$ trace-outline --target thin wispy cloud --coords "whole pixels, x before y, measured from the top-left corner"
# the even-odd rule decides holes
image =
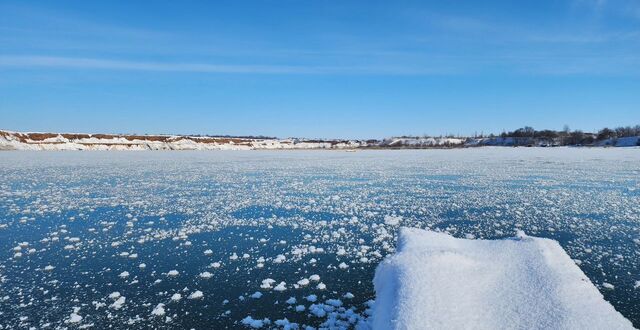
[[[35,70],[40,69],[73,70],[134,71],[164,73],[234,74],[281,75],[410,75],[408,76],[477,74],[487,69],[499,72],[513,72],[530,75],[575,75],[604,74],[633,75],[640,74],[640,57],[636,56],[578,56],[562,55],[540,51],[526,53],[513,52],[492,56],[432,56],[427,62],[431,64],[397,65],[366,65],[322,66],[251,65],[237,65],[202,63],[168,62],[156,62],[86,58],[39,56],[0,56],[0,70]]]
[[[274,65],[240,65],[193,63],[159,62],[152,62],[87,58],[39,56],[0,56],[0,69],[35,69],[40,68],[63,69],[96,70],[116,70],[156,72],[230,74],[313,74],[317,75],[328,74],[378,74],[401,75],[420,75],[454,73],[453,71],[442,68],[438,68],[391,66],[298,66]]]
[[[129,25],[121,25],[110,22],[103,22],[86,19],[67,10],[57,10],[47,9],[37,6],[9,4],[0,4],[0,9],[3,13],[4,20],[0,22],[0,29],[15,30],[22,30],[22,32],[34,32],[60,33],[66,36],[81,36],[102,37],[109,36],[113,38],[125,37],[134,39],[155,39],[164,38],[174,35],[169,32],[142,28]],[[31,23],[37,21],[37,25]]]
[[[620,110],[618,118],[637,118],[638,88],[640,81],[640,32],[636,18],[638,0],[548,0],[519,2],[462,0],[454,3],[438,1],[363,2],[358,0],[328,1],[278,1],[278,7],[269,1],[194,1],[184,2],[99,1],[65,2],[0,0],[0,110],[3,122],[16,128],[37,118],[47,125],[53,122],[113,123],[134,122],[131,115],[140,114],[136,127],[152,126],[180,108],[184,113],[169,121],[169,126],[191,118],[196,125],[219,127],[233,121],[250,133],[261,127],[280,127],[282,133],[294,128],[307,131],[323,117],[330,128],[351,113],[352,126],[381,123],[436,131],[452,117],[474,123],[491,117],[487,126],[514,127],[507,123],[494,124],[495,118],[512,118],[520,111],[525,117],[556,118],[561,123],[584,119],[586,127],[601,126],[603,112],[610,118],[613,106]],[[538,124],[518,118],[513,125]]]
[[[640,20],[640,1],[634,0],[574,0],[573,2],[574,6],[579,7],[587,8],[597,14],[603,16],[612,13],[621,16]]]
[[[639,48],[632,43],[640,40],[640,32],[626,29],[602,29],[585,25],[581,22],[562,27],[542,24],[537,20],[521,21],[503,17],[499,19],[473,12],[447,12],[426,7],[419,10],[402,9],[394,13],[377,13],[383,18],[390,16],[402,17],[402,23],[392,23],[384,35],[364,30],[341,26],[332,30],[314,29],[288,35],[292,41],[284,42],[269,35],[230,34],[210,27],[209,33],[198,29],[196,34],[184,34],[183,30],[167,28],[155,30],[143,27],[115,24],[106,20],[95,21],[72,12],[14,5],[16,20],[5,19],[0,25],[0,40],[5,46],[4,55],[0,50],[0,69],[14,70],[40,68],[64,70],[106,70],[217,74],[257,74],[358,75],[367,74],[390,75],[453,75],[486,72],[518,74],[553,74],[553,68],[559,68],[557,74],[637,74],[639,70],[632,67],[639,61],[632,50]],[[614,3],[628,3],[628,0],[581,0],[582,6],[608,8]],[[319,19],[313,23],[320,25],[327,23]],[[27,24],[38,20],[38,25]]]
[[[221,73],[283,74],[300,74],[321,73],[331,70],[328,68],[301,67],[289,66],[261,65],[238,65],[216,64],[192,63],[173,63],[151,62],[86,58],[39,56],[0,56],[0,67],[9,68],[59,68],[82,69],[120,70],[137,71],[176,72]]]

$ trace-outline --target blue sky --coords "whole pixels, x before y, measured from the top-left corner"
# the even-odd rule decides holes
[[[589,131],[606,126],[640,124],[640,0],[471,1],[107,1],[0,1],[0,128],[25,131],[261,135],[339,138],[376,138],[405,134],[469,134],[507,131],[526,125],[541,128],[561,129],[564,124]]]

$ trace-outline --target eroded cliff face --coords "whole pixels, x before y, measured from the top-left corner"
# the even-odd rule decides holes
[[[311,141],[287,139],[252,138],[184,136],[172,135],[136,135],[92,134],[58,133],[26,133],[6,131],[0,131],[0,150],[241,150],[264,149],[334,149],[362,147],[364,143],[357,141]]]

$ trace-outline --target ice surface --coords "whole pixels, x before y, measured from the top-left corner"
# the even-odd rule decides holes
[[[336,151],[190,152],[127,153],[111,152],[62,153],[58,152],[0,152],[0,324],[6,329],[89,327],[97,329],[177,328],[184,329],[241,329],[249,326],[241,322],[248,314],[258,321],[271,320],[263,329],[280,328],[278,320],[287,320],[299,328],[358,329],[370,318],[375,297],[373,281],[376,265],[395,251],[401,226],[443,231],[460,238],[497,239],[512,237],[519,228],[531,235],[557,240],[611,304],[623,315],[640,327],[640,168],[640,148],[489,148],[447,150],[393,151],[374,150],[349,153]],[[74,306],[80,307],[78,324],[68,323]],[[203,294],[200,298],[188,299],[197,289]],[[257,292],[262,294],[258,300],[250,297]]]
[[[447,234],[418,229],[403,228],[400,233],[397,252],[378,266],[374,280],[377,295],[372,323],[374,329],[592,329],[633,329],[632,324],[611,306],[555,240],[522,236],[518,238],[498,240],[479,240],[457,239]]]

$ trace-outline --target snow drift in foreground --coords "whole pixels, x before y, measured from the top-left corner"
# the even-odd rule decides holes
[[[521,234],[518,238],[502,240],[474,240],[458,239],[446,234],[423,230],[403,228],[400,233],[397,253],[380,264],[376,271],[374,282],[377,297],[373,317],[373,329],[595,329],[633,329],[633,325],[611,306],[555,240],[531,237]]]

